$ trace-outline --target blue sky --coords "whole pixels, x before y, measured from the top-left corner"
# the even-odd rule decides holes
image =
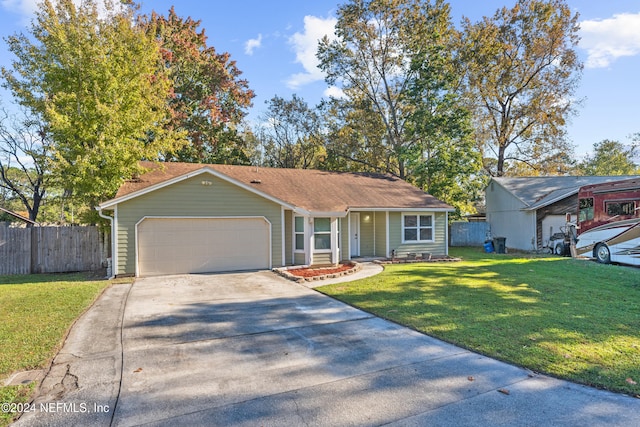
[[[316,67],[315,54],[316,39],[331,32],[335,23],[335,12],[339,4],[338,0],[246,0],[224,1],[183,0],[176,2],[162,0],[142,2],[142,12],[156,11],[165,15],[173,3],[179,16],[199,19],[208,36],[208,43],[219,51],[228,51],[257,95],[248,118],[252,123],[258,123],[266,107],[265,102],[275,95],[287,98],[296,93],[313,106],[330,91]],[[605,139],[614,139],[629,145],[631,134],[640,132],[640,1],[636,0],[567,0],[570,7],[580,14],[582,40],[578,52],[585,65],[580,87],[575,97],[584,99],[578,116],[573,119],[568,129],[571,141],[576,147],[576,155],[582,157],[592,149],[593,144]],[[0,36],[4,37],[25,30],[38,0],[0,0]],[[512,7],[516,0],[450,0],[454,23],[458,24],[464,15],[474,21],[492,15],[502,6]],[[0,47],[0,65],[8,66],[11,59],[3,41]],[[11,102],[8,93],[0,91],[4,104]]]

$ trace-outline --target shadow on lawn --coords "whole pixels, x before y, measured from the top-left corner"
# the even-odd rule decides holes
[[[529,378],[526,372],[511,366],[499,366],[492,360],[439,343],[435,340],[373,317],[317,294],[303,293],[285,296],[262,289],[259,298],[231,298],[218,286],[203,283],[195,287],[170,287],[168,296],[147,300],[147,290],[133,287],[125,322],[123,388],[114,421],[136,424],[173,421],[180,424],[232,425],[291,424],[384,424],[422,414],[426,417],[437,417],[438,410]],[[542,390],[528,389],[514,395],[509,402],[501,399],[495,406],[472,412],[476,421],[486,424],[509,408],[525,419],[529,411],[553,411],[563,416],[568,415],[561,398],[568,392],[558,384],[538,384],[553,396],[541,405],[531,405]],[[595,400],[579,405],[575,417],[591,412],[601,402]],[[143,311],[136,307],[135,301],[144,302]],[[398,295],[380,291],[386,298]],[[626,414],[622,407],[616,414]]]
[[[640,369],[636,363],[628,363],[636,358],[640,347],[640,319],[637,315],[640,293],[632,277],[618,282],[615,278],[619,274],[628,277],[628,272],[605,266],[586,264],[560,258],[505,259],[475,260],[467,264],[431,265],[394,268],[387,270],[383,275],[356,283],[331,286],[318,290],[373,313],[442,339],[519,365],[593,385],[597,385],[635,394],[640,393],[640,387],[629,382],[625,378],[640,378]],[[598,283],[602,277],[613,278],[609,283]],[[571,281],[572,275],[579,273],[583,276]]]
[[[106,280],[106,275],[104,271],[98,270],[100,271],[88,272],[62,273],[40,274],[16,275],[0,275],[0,285],[15,285],[48,283],[63,282],[82,282]]]

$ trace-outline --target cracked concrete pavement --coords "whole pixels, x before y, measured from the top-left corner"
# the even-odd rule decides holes
[[[63,425],[135,426],[140,425],[365,425],[512,426],[516,425],[609,426],[640,425],[640,399],[585,387],[541,375],[467,351],[365,313],[267,271],[229,274],[172,276],[138,279],[134,285],[113,285],[75,325],[43,383],[35,403],[53,410],[26,412],[16,426]]]

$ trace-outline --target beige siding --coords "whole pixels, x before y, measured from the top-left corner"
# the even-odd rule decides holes
[[[419,254],[423,252],[428,252],[434,255],[446,255],[446,230],[447,226],[445,213],[433,213],[434,217],[434,243],[422,243],[402,244],[402,213],[398,212],[389,212],[390,244],[389,250],[395,250],[399,256],[403,256],[411,252]]]
[[[292,265],[294,262],[292,253],[293,249],[293,216],[292,211],[286,209],[285,214],[285,265]]]
[[[333,264],[331,257],[331,253],[314,253],[313,256],[313,265],[328,265]]]
[[[375,223],[375,256],[382,257],[387,257],[386,250],[386,212],[376,212],[374,217]]]
[[[282,240],[281,207],[277,204],[214,176],[205,174],[194,177],[119,204],[117,210],[118,263],[115,267],[116,274],[135,274],[135,224],[146,216],[207,217],[240,216],[264,216],[271,223],[272,261],[274,267],[283,265],[282,254]],[[211,181],[212,185],[201,185],[203,180]]]
[[[294,265],[304,265],[306,262],[304,253],[296,252],[294,255]]]

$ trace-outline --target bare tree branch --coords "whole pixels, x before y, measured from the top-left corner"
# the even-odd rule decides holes
[[[48,169],[50,162],[51,148],[46,138],[46,132],[38,120],[24,110],[19,117],[10,113],[3,107],[0,111],[0,188],[6,189],[15,197],[19,199],[28,213],[30,220],[36,221],[42,201],[46,193],[48,185]]]

